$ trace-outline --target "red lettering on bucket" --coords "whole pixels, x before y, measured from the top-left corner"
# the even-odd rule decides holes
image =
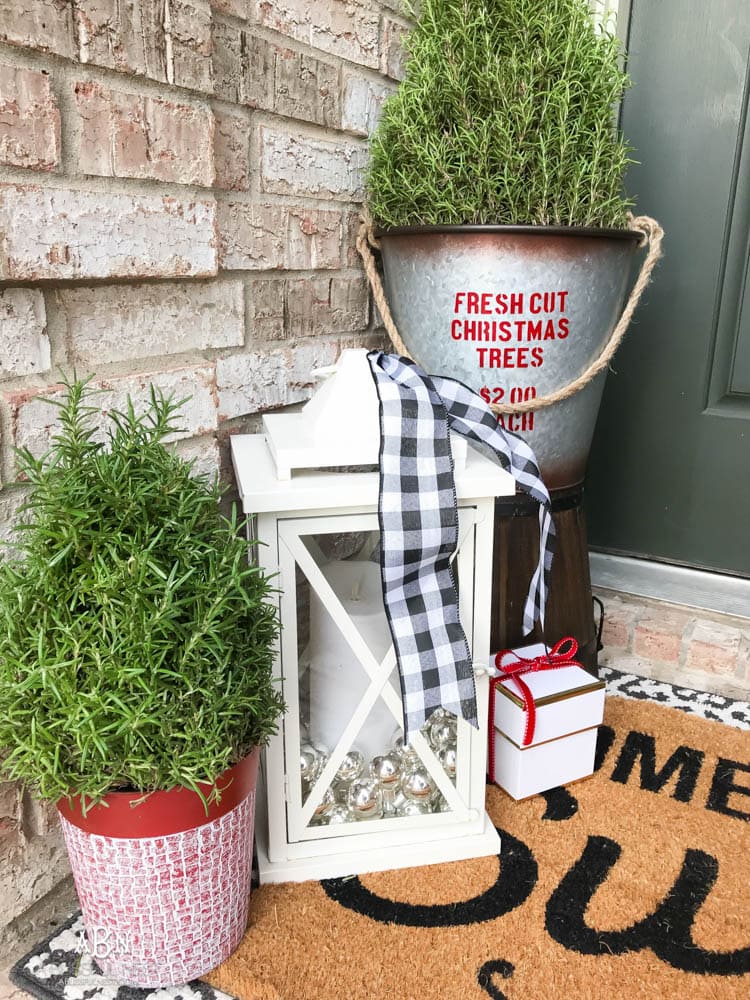
[[[530,412],[519,414],[498,414],[498,424],[505,429],[511,432],[520,433],[533,431],[534,427],[534,412]]]
[[[532,292],[529,297],[529,311],[533,314],[550,314],[556,312],[564,313],[565,309],[565,301],[568,294],[567,290],[565,291],[542,291]]]
[[[537,397],[537,391],[535,386],[512,386],[506,394],[506,388],[499,386],[484,386],[478,391],[487,404],[499,404],[503,403],[507,395],[512,403],[526,402]],[[520,433],[533,431],[535,413],[532,411],[519,414],[498,414],[498,422],[501,427],[515,433]]]
[[[488,348],[484,347],[476,348],[479,368],[489,368],[512,369],[517,368],[540,367],[543,363],[543,348],[539,347],[530,348],[522,347]]]
[[[567,309],[568,290],[542,289],[529,292],[506,291],[496,292],[462,290],[454,293],[453,311],[455,315],[450,324],[450,336],[452,341],[487,345],[494,344],[510,345],[504,347],[476,346],[477,362],[480,368],[513,369],[539,368],[544,362],[544,349],[540,346],[520,346],[520,345],[567,339],[570,333],[569,317],[563,314]],[[518,316],[514,319],[479,318],[477,317]]]

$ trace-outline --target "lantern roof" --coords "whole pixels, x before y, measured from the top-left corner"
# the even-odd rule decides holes
[[[289,480],[293,470],[375,466],[378,462],[381,442],[379,400],[365,349],[344,349],[334,365],[313,370],[312,376],[321,381],[321,385],[300,411],[263,415],[263,424],[268,446],[274,460],[278,479]],[[467,443],[461,436],[451,433],[451,445],[455,473],[460,472],[466,461]]]
[[[292,511],[306,512],[334,508],[377,507],[379,491],[380,422],[378,397],[365,349],[349,349],[343,351],[336,365],[315,373],[324,380],[309,402],[299,412],[264,415],[264,434],[234,435],[231,439],[232,455],[244,512],[249,513]],[[457,499],[511,495],[516,491],[513,479],[497,462],[467,444],[463,437],[450,433]]]
[[[312,376],[321,382],[310,400],[297,412],[264,415],[263,424],[267,442],[275,463],[279,480],[290,479],[292,470],[313,468],[320,469],[348,466],[377,465],[380,445],[379,404],[375,386],[367,358],[367,351],[363,349],[344,349],[334,365],[313,370]]]

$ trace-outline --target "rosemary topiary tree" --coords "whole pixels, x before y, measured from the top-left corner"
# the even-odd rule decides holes
[[[279,628],[268,581],[247,559],[247,545],[234,521],[219,513],[220,490],[163,445],[180,405],[152,390],[150,410],[137,416],[130,401],[125,412],[112,412],[106,444],[94,439],[97,410],[85,405],[85,383],[71,383],[60,409],[61,430],[44,459],[20,452],[21,468],[31,485],[18,551],[0,564],[0,749],[4,755],[0,768],[52,800],[74,793],[95,800],[115,789],[151,791],[212,781],[272,733],[284,704],[272,680],[273,645]]]
[[[623,193],[623,177],[631,150],[614,128],[613,112],[628,82],[620,67],[620,48],[616,38],[596,33],[586,0],[421,0],[417,23],[405,42],[408,56],[405,78],[396,93],[386,101],[378,128],[371,139],[371,163],[368,180],[369,206],[375,223],[385,229],[405,225],[474,224],[525,224],[588,227],[625,227],[630,203]],[[415,15],[413,0],[406,1]]]

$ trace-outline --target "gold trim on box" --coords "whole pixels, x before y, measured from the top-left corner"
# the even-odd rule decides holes
[[[561,735],[544,741],[532,743],[526,746],[521,746],[511,739],[506,733],[495,727],[495,732],[502,737],[516,749],[522,752],[546,745],[576,735],[598,729],[600,724],[595,725]]]
[[[537,708],[556,703],[581,695],[606,688],[604,680],[596,680],[584,686],[577,688],[549,695],[536,699],[534,703]],[[498,683],[494,690],[503,695],[513,702],[519,708],[523,709],[524,705],[523,701],[516,693],[511,691],[501,683]]]

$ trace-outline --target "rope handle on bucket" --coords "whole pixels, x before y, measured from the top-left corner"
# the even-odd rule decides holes
[[[514,404],[491,404],[491,409],[497,414],[521,413],[535,411],[567,399],[574,395],[608,366],[621,342],[643,292],[650,281],[653,270],[662,253],[663,229],[655,220],[647,216],[628,216],[630,230],[641,234],[639,246],[648,245],[648,251],[624,309],[603,350],[582,373],[566,385],[544,396]],[[413,360],[398,331],[389,308],[372,250],[380,248],[369,213],[365,206],[360,216],[360,226],[356,241],[356,247],[362,259],[375,302],[396,353],[408,359]]]

